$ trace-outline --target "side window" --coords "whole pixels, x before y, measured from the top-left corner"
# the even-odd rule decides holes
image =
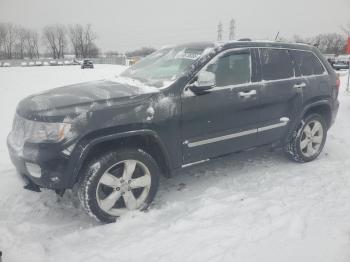
[[[289,78],[294,76],[294,70],[291,58],[289,54],[288,50],[282,49],[275,49],[261,48],[259,50],[262,69],[262,80],[273,80],[284,79]]]
[[[324,73],[326,71],[325,70],[318,58],[311,52],[304,51],[300,51],[292,50],[291,53],[293,59],[295,64],[296,70],[301,76],[319,75]]]
[[[208,64],[204,69],[204,70],[215,74],[215,80],[216,86],[220,87],[224,86],[241,84],[248,83],[251,81],[250,53],[239,53],[241,54],[235,53],[237,54],[230,54],[220,57],[213,62]]]

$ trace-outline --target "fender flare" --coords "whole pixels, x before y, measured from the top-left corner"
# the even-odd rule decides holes
[[[321,100],[320,100],[306,104],[294,120],[289,126],[284,139],[283,138],[284,143],[288,142],[288,140],[291,134],[296,128],[299,124],[302,119],[307,112],[309,110],[317,106],[323,105],[328,106],[331,111],[331,104],[329,100],[327,99],[323,99]]]
[[[301,120],[303,116],[304,116],[306,112],[312,108],[317,106],[324,105],[328,106],[331,112],[331,103],[328,99],[324,99],[322,100],[318,100],[320,101],[310,103],[306,105],[301,113],[300,118]]]
[[[68,187],[73,187],[76,180],[78,176],[84,162],[91,151],[95,146],[101,143],[118,139],[144,135],[151,137],[156,141],[162,152],[169,173],[171,169],[171,163],[169,155],[165,145],[164,144],[161,139],[155,131],[148,129],[141,129],[139,130],[129,131],[112,134],[103,135],[95,137],[91,139],[86,139],[82,138],[80,143],[78,143],[73,151],[71,160],[69,165],[72,167],[68,169],[72,171],[70,177]]]

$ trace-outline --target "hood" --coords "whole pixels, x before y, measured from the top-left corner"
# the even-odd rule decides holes
[[[115,106],[132,103],[142,100],[157,92],[157,88],[148,88],[133,86],[127,84],[123,84],[108,80],[101,80],[60,87],[41,93],[29,96],[20,102],[17,108],[17,113],[23,117],[33,120],[52,121],[59,121],[68,116],[73,117],[82,113],[85,112],[101,109],[105,107]]]

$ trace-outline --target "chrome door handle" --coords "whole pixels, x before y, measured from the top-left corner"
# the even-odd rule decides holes
[[[306,85],[303,81],[302,83],[296,84],[292,87],[299,89],[306,87]]]
[[[251,90],[248,92],[240,92],[237,94],[241,97],[248,98],[257,94],[257,91],[255,90]]]

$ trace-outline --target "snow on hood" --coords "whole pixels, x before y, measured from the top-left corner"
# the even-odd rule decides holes
[[[160,81],[161,85],[156,87],[156,86],[147,85],[144,83],[138,80],[131,78],[118,75],[116,76],[107,80],[110,81],[118,83],[132,86],[136,86],[141,90],[144,92],[149,93],[149,92],[153,93],[155,92],[159,92],[159,90],[163,89],[168,87],[176,81]],[[159,84],[159,83],[160,82],[156,83]]]
[[[119,104],[129,103],[138,99],[141,99],[159,91],[155,88],[147,88],[144,86],[139,86],[134,83],[133,85],[124,83],[110,81],[108,80],[99,80],[60,87],[41,93],[30,96],[20,102],[17,108],[17,112],[21,115],[31,119],[40,114],[42,115],[49,116],[68,114],[79,114],[90,110],[98,105],[104,106],[109,106]]]

